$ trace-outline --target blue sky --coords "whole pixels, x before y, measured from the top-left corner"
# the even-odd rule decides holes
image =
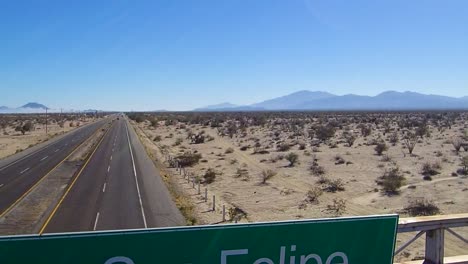
[[[98,1],[46,1],[0,0],[0,105],[18,106],[30,101],[41,102],[53,108],[133,110],[154,110],[158,109],[183,110],[227,101],[238,104],[248,104],[302,90],[320,90],[338,94],[375,95],[385,90],[410,91],[457,96],[468,96],[468,0],[367,0],[209,0],[125,1],[120,0]]]

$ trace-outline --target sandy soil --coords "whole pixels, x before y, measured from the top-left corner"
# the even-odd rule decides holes
[[[4,158],[26,149],[31,147],[35,145],[48,140],[56,136],[67,132],[94,121],[94,118],[82,118],[78,121],[65,121],[62,129],[57,123],[48,124],[48,132],[46,135],[45,129],[45,125],[37,124],[36,123],[33,131],[27,132],[23,135],[20,131],[15,131],[14,127],[15,123],[11,123],[11,126],[7,126],[6,128],[0,130],[0,159]],[[71,122],[74,125],[70,126]],[[79,124],[79,126],[75,125]]]
[[[155,128],[147,121],[138,124],[134,122],[148,138],[153,139],[158,135],[161,139],[153,142],[151,148],[158,148],[173,157],[189,151],[203,155],[201,162],[186,170],[200,180],[208,169],[214,169],[217,174],[213,183],[201,185],[201,195],[198,195],[197,186],[187,181],[179,171],[172,169],[174,178],[192,200],[199,223],[204,224],[218,223],[222,221],[221,210],[223,204],[227,209],[237,207],[247,214],[241,221],[253,222],[283,220],[399,213],[401,218],[407,216],[403,211],[410,201],[416,199],[425,199],[433,202],[441,210],[441,214],[468,213],[468,178],[462,175],[452,176],[460,167],[461,158],[468,154],[462,150],[459,154],[455,152],[451,140],[463,134],[467,129],[467,120],[456,123],[450,128],[440,130],[430,126],[431,136],[418,140],[413,155],[409,155],[408,151],[402,141],[393,146],[387,141],[389,148],[384,154],[390,158],[386,161],[374,151],[375,146],[366,144],[373,139],[386,138],[377,127],[371,135],[365,138],[360,136],[356,127],[352,127],[357,139],[351,148],[339,140],[343,131],[338,130],[333,140],[338,143],[336,149],[323,144],[315,149],[311,144],[311,140],[301,136],[295,136],[290,132],[278,130],[280,135],[275,137],[272,128],[256,127],[249,127],[247,135],[220,136],[217,129],[198,125],[186,125],[178,123],[166,126],[162,120]],[[326,170],[325,177],[331,180],[341,179],[345,191],[331,192],[323,192],[316,202],[306,202],[308,191],[325,187],[317,181],[321,178],[313,175],[309,169],[314,159]],[[384,170],[398,164],[406,179],[399,195],[390,196],[383,193],[375,181],[384,174]],[[441,167],[431,181],[424,180],[420,170],[425,162],[438,163]],[[421,239],[411,248],[396,259],[412,259],[423,255],[424,239]],[[465,254],[464,245],[447,236],[447,256]],[[188,128],[194,135],[203,131],[209,140],[202,144],[192,144],[187,137]],[[297,153],[299,163],[291,167],[286,159],[277,159],[281,155],[286,156],[290,152]],[[271,170],[277,174],[265,183],[261,183],[262,171]],[[342,200],[345,205],[344,211],[338,212],[329,209],[335,204],[333,200]],[[291,149],[285,152],[278,151],[276,145],[279,141],[291,145]],[[268,153],[264,154],[253,154],[256,142]],[[212,195],[216,196],[216,212],[210,211]],[[398,237],[399,242],[404,242],[411,237],[405,234]],[[344,159],[344,164],[339,165],[335,164],[337,155]],[[236,174],[239,169],[246,171],[248,175],[239,177]],[[208,190],[209,202],[204,202],[204,188]],[[165,160],[166,156],[160,152],[159,160]],[[305,143],[305,149],[300,150],[300,143]],[[241,146],[250,146],[246,151],[241,150]],[[467,236],[467,228],[460,231]]]

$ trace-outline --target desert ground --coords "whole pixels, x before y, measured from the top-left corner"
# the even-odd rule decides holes
[[[223,204],[227,212],[226,221],[253,222],[399,213],[401,217],[426,215],[466,213],[468,209],[468,153],[465,144],[468,140],[468,112],[374,113],[337,113],[265,112],[261,113],[168,113],[134,114],[130,116],[146,145],[148,151],[164,168],[167,183],[184,195],[190,202],[189,210],[196,224],[213,224],[223,222],[220,213]],[[423,256],[424,238],[410,250],[404,252],[397,259],[416,259]],[[446,254],[461,254],[459,243],[453,242]],[[404,242],[411,237],[400,234],[398,242]],[[212,211],[212,198],[214,194],[217,207]],[[204,201],[204,188],[210,195],[208,201]],[[185,180],[184,174],[193,176],[193,180]],[[173,166],[183,166],[185,172],[179,170]],[[197,188],[199,182],[202,190],[199,195]]]
[[[7,157],[59,135],[77,128],[88,123],[95,121],[97,119],[92,115],[56,114],[49,114],[47,124],[47,135],[45,126],[46,122],[45,114],[5,114],[0,116],[0,159]]]

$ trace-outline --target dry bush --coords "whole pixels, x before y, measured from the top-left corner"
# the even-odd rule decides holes
[[[203,178],[203,183],[206,184],[210,184],[214,182],[217,175],[218,174],[214,169],[210,168],[204,173]]]
[[[389,137],[389,142],[394,146],[398,143],[399,139],[399,136],[397,132],[394,132],[390,134]]]
[[[309,204],[318,204],[319,202],[319,197],[323,194],[323,190],[322,189],[318,187],[314,187],[306,193],[306,197],[304,201],[305,202]]]
[[[197,153],[187,152],[184,153],[176,157],[176,159],[180,166],[185,167],[190,167],[198,163],[202,157],[202,155]]]
[[[468,156],[466,156],[462,158],[461,163],[462,168],[458,170],[458,173],[464,175],[468,175]]]
[[[290,145],[289,145],[285,143],[282,143],[277,146],[277,150],[280,152],[285,152],[290,150]]]
[[[394,166],[394,167],[387,169],[377,182],[380,185],[382,185],[384,194],[385,193],[391,195],[399,194],[399,190],[404,184],[406,180],[406,179],[398,166]]]
[[[377,155],[380,156],[384,153],[383,152],[388,150],[388,147],[385,142],[381,142],[377,143],[377,144],[374,149]]]
[[[289,167],[292,167],[298,162],[299,158],[298,154],[292,152],[285,156],[285,159],[290,162]]]
[[[240,178],[242,179],[240,180],[247,181],[251,178],[250,177],[248,170],[244,168],[237,168],[236,173],[234,175],[235,178]]]
[[[269,180],[274,177],[277,173],[275,171],[269,170],[263,170],[261,173],[261,182],[262,184],[266,184],[268,180]]]
[[[355,135],[348,132],[344,134],[344,139],[348,146],[348,147],[352,147],[356,139],[356,136]]]
[[[335,180],[329,180],[325,182],[323,189],[324,191],[334,193],[341,191],[344,191],[345,189],[343,181],[341,179],[337,179]]]
[[[234,152],[234,149],[230,147],[225,150],[225,154],[230,154]]]
[[[163,138],[159,135],[158,135],[154,137],[153,141],[158,142],[160,142],[162,139]]]
[[[454,149],[457,154],[459,153],[461,148],[462,148],[463,142],[461,138],[455,138],[457,139],[453,139],[451,142],[454,148]]]
[[[311,166],[310,167],[310,171],[311,171],[313,175],[318,176],[324,175],[326,172],[324,168],[318,164],[318,162],[314,160]]]
[[[405,137],[404,140],[404,144],[408,150],[410,155],[412,155],[417,142],[417,137],[416,135],[412,133],[408,133]]]
[[[173,146],[179,146],[183,141],[183,139],[181,138],[177,138],[174,143]]]
[[[421,174],[423,175],[425,180],[432,180],[431,176],[434,176],[441,173],[439,171],[441,168],[441,166],[439,162],[429,163],[431,162],[424,162],[421,169]]]
[[[327,206],[327,211],[331,212],[332,213],[336,216],[340,216],[346,212],[346,200],[339,198],[335,198],[337,199],[334,199],[332,204],[328,205]]]
[[[440,214],[441,212],[440,210],[434,202],[426,200],[427,199],[417,199],[410,201],[408,205],[403,209],[403,212],[406,213],[411,216],[428,216]]]
[[[334,157],[335,165],[339,165],[347,163],[346,162],[342,156],[338,155],[337,155]]]
[[[228,216],[230,220],[230,221],[234,222],[238,222],[239,221],[243,218],[247,218],[247,213],[241,209],[237,207],[233,207],[228,210]]]

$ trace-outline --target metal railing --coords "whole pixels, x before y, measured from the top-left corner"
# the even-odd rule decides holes
[[[458,233],[453,230],[453,228],[462,227],[468,227],[468,214],[457,214],[453,215],[429,216],[425,217],[403,218],[400,219],[398,227],[398,233],[417,232],[415,236],[401,246],[395,251],[395,255],[397,255],[422,236],[425,235],[426,239],[425,244],[425,260],[409,262],[403,262],[406,263],[441,264],[447,263],[456,264],[468,263],[468,255],[449,258],[444,258],[444,251],[445,247],[444,242],[446,233],[452,235],[461,241],[466,245],[466,252],[468,253],[468,240]]]

